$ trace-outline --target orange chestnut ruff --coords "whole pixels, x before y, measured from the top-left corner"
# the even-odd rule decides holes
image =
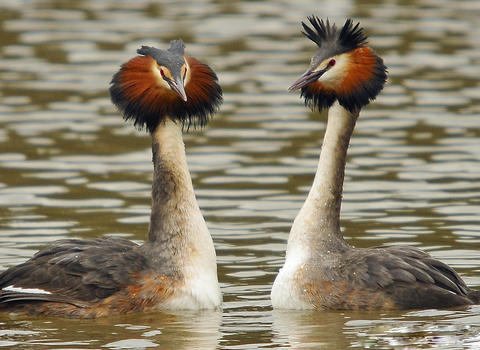
[[[222,101],[222,91],[215,73],[211,68],[194,58],[183,54],[190,75],[184,90],[188,98],[185,102],[175,91],[167,89],[163,86],[159,85],[152,70],[156,69],[154,57],[148,56],[138,56],[123,64],[118,72],[112,77],[110,92],[112,101],[120,111],[123,111],[125,120],[133,120],[135,126],[142,129],[145,125],[151,134],[160,122],[164,121],[168,117],[174,121],[179,122],[188,128],[192,126],[198,126],[202,127],[206,125],[210,116],[216,113]]]

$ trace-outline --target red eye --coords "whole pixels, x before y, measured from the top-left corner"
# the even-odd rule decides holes
[[[160,70],[160,73],[163,78],[165,76],[164,72],[162,68],[158,69]]]
[[[336,64],[336,60],[334,59],[330,60],[330,61],[328,65],[331,67],[332,67]]]
[[[187,67],[185,67],[185,75],[187,72]]]

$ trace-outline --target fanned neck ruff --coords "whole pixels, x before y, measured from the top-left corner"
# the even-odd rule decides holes
[[[323,62],[335,56],[349,55],[348,68],[342,73],[343,77],[342,81],[334,87],[328,86],[318,80],[302,88],[300,96],[305,98],[306,105],[312,109],[318,108],[320,112],[323,108],[330,108],[336,100],[345,108],[352,113],[357,112],[363,107],[373,101],[383,88],[387,78],[387,68],[384,64],[383,59],[367,46],[367,37],[363,32],[363,28],[359,27],[360,23],[354,24],[352,19],[348,18],[342,28],[337,28],[335,24],[331,25],[328,19],[324,21],[315,16],[308,17],[312,27],[302,22],[304,33],[309,39],[316,43],[319,49],[313,57],[311,67],[317,68]]]
[[[131,120],[138,129],[146,129],[152,134],[159,124],[164,122],[168,118],[181,125],[188,130],[192,127],[204,127],[208,122],[209,118],[217,112],[223,101],[222,90],[215,72],[207,65],[184,53],[185,46],[182,40],[173,40],[168,51],[148,46],[143,46],[137,51],[140,55],[123,64],[120,69],[112,78],[110,89],[111,99],[118,110],[123,112],[125,120]],[[178,93],[169,88],[167,84],[159,81],[162,77],[159,72],[153,73],[158,66],[167,67],[174,75],[175,69],[179,72],[185,65],[188,70],[188,79],[184,87],[187,101],[183,100]]]

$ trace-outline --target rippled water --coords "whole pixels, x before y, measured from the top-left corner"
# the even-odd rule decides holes
[[[206,129],[194,131],[185,136],[189,164],[200,205],[216,243],[221,284],[225,302],[223,312],[140,314],[96,320],[61,320],[46,318],[0,318],[0,347],[26,349],[158,349],[349,348],[399,349],[408,348],[477,349],[480,345],[480,307],[459,311],[419,311],[399,313],[367,312],[273,312],[269,299],[270,286],[282,262],[289,229],[311,185],[326,117],[307,111],[297,93],[286,93],[286,87],[306,69],[315,46],[300,34],[300,22],[312,13],[341,24],[349,15],[363,24],[373,46],[389,67],[389,83],[377,100],[362,112],[350,147],[341,220],[348,243],[361,247],[382,244],[409,244],[421,247],[456,268],[471,286],[480,286],[480,21],[480,1],[434,0],[393,2],[339,1],[165,1],[0,1],[0,264],[2,269],[25,260],[44,244],[60,238],[118,235],[140,242],[145,238],[150,211],[151,156],[149,136],[124,122],[109,101],[108,84],[119,65],[135,55],[135,49],[144,44],[165,47],[171,39],[181,38],[187,43],[187,52],[214,67],[224,89],[225,104]]]

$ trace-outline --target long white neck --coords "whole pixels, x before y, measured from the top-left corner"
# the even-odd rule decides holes
[[[142,248],[149,254],[152,263],[162,269],[163,273],[177,275],[185,281],[186,293],[190,293],[193,297],[193,303],[200,302],[200,308],[211,308],[220,305],[222,299],[217,279],[216,256],[212,239],[195,197],[193,186],[186,159],[181,126],[167,118],[165,122],[160,124],[152,135],[152,146],[154,169],[152,191],[152,206],[150,224],[147,240]],[[182,307],[186,300],[179,300],[178,305],[169,305],[173,308]]]
[[[314,304],[304,298],[305,279],[313,272],[308,268],[320,261],[323,267],[337,261],[336,257],[349,247],[343,239],[340,229],[340,213],[347,149],[359,113],[350,113],[336,102],[329,110],[327,126],[324,137],[322,149],[315,178],[308,196],[293,224],[290,233],[287,246],[286,259],[284,265],[277,276],[272,287],[271,298],[273,307],[279,309],[314,309]]]
[[[305,250],[326,251],[334,250],[336,246],[344,243],[340,228],[340,213],[347,152],[351,136],[359,114],[349,112],[336,102],[330,109],[320,157],[314,181],[308,196],[293,224],[289,237],[287,249],[287,256],[300,254],[299,249],[305,254]]]

